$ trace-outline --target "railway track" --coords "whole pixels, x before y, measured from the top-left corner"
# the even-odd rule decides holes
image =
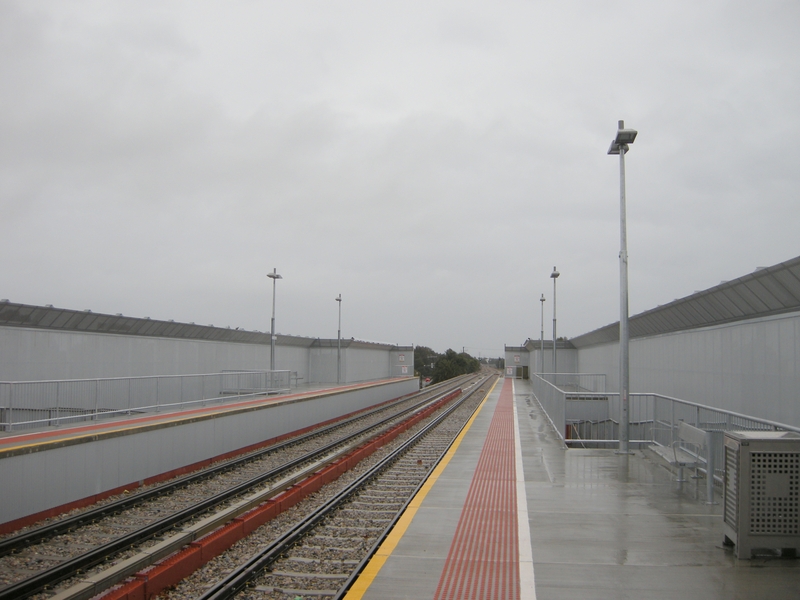
[[[122,568],[111,578],[93,588],[94,593],[146,566],[247,510],[260,501],[289,487],[323,465],[350,451],[364,441],[442,399],[465,383],[464,379],[420,393],[270,447],[141,492],[0,541],[0,600],[51,596],[58,584],[85,572],[94,566],[112,563],[131,563],[127,569]],[[87,597],[86,592],[73,598]],[[144,553],[144,559],[134,560]]]
[[[485,396],[492,378],[484,378],[470,391],[433,415],[411,435],[362,463],[356,469],[321,490],[317,498],[306,500],[299,508],[299,513],[259,530],[203,569],[161,597],[171,600],[194,598],[217,600],[236,598],[279,600],[302,598],[341,599],[361,571]]]

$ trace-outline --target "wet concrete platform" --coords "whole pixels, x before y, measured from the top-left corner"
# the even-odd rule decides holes
[[[680,484],[662,462],[646,450],[623,456],[604,449],[567,449],[558,439],[532,395],[529,381],[514,380],[525,495],[535,586],[523,587],[509,598],[537,598],[541,600],[638,599],[800,599],[800,559],[763,558],[737,560],[733,550],[723,546],[721,504],[707,505],[704,496],[704,481]],[[435,598],[479,458],[504,381],[499,382],[446,467],[416,509],[416,514],[377,568],[364,574],[371,579],[349,598],[392,600]]]

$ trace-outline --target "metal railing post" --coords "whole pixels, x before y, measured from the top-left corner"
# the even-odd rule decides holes
[[[10,383],[9,399],[8,424],[6,430],[10,432],[13,428],[13,415],[14,407],[15,387],[13,382]]]
[[[670,402],[671,409],[670,424],[670,443],[674,445],[675,439],[675,402]]]
[[[706,475],[707,481],[706,487],[707,497],[707,504],[714,504],[714,475],[715,469],[714,446],[713,444],[714,436],[711,431],[706,431],[707,449]]]

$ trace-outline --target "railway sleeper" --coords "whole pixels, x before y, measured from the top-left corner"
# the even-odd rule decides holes
[[[344,580],[349,577],[349,573],[343,574],[314,573],[283,571],[272,571],[269,575],[277,577],[302,578],[306,578],[328,580]]]
[[[358,565],[361,561],[353,559],[325,559],[301,557],[293,555],[287,558],[287,562],[293,562],[313,564],[322,563],[339,563],[345,565]]]
[[[274,593],[284,594],[288,596],[299,596],[303,597],[310,596],[320,597],[327,596],[335,596],[338,592],[338,590],[327,590],[323,589],[319,590],[292,589],[288,588],[279,588],[264,586],[256,586],[253,590],[260,592],[269,594]]]

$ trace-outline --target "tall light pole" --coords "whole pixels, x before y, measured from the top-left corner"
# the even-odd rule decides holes
[[[336,299],[338,306],[338,321],[337,344],[337,384],[340,384],[341,380],[341,314],[342,298],[340,293]]]
[[[270,370],[275,372],[275,342],[276,338],[275,331],[275,311],[276,289],[276,279],[282,279],[282,276],[278,274],[276,268],[274,268],[273,272],[266,275],[273,280],[273,295],[272,306],[271,329],[271,341]]]
[[[540,347],[540,375],[544,375],[544,352],[543,348],[544,330],[543,319],[544,321],[544,305],[545,299],[544,294],[541,294],[540,302],[541,304],[541,316]]]
[[[554,285],[553,306],[553,373],[557,374],[557,362],[556,343],[557,337],[556,326],[557,322],[556,315],[556,280],[560,275],[555,266],[550,276],[553,280]],[[555,374],[553,383],[556,384],[555,378]]]
[[[620,400],[620,414],[619,453],[629,453],[629,341],[628,318],[628,267],[626,219],[625,170],[625,162],[624,158],[630,144],[634,142],[638,131],[631,129],[625,129],[623,120],[619,120],[617,134],[608,151],[608,155],[619,155],[620,159],[620,308],[620,382],[619,386]]]

